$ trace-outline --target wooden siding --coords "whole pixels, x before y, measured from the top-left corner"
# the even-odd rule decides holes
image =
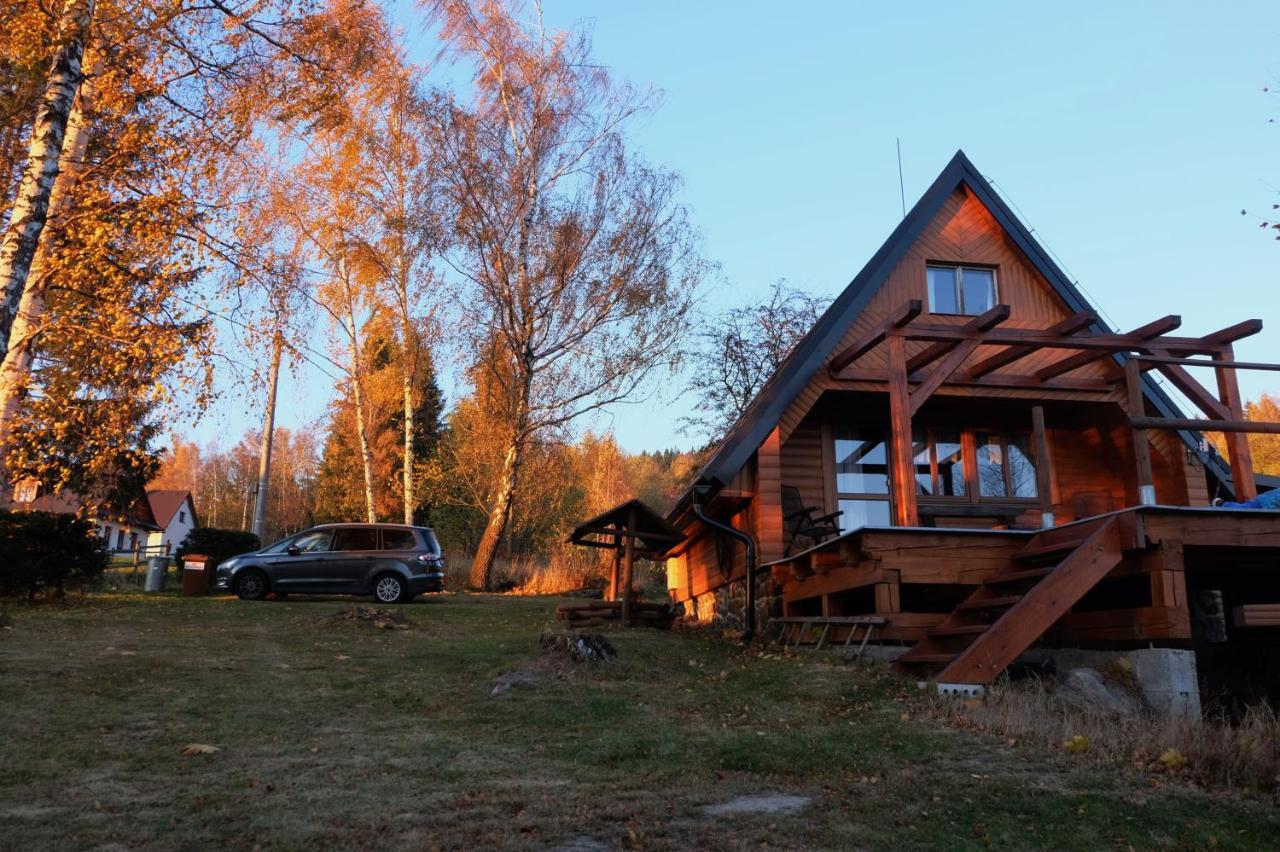
[[[827,495],[827,477],[824,464],[823,425],[819,417],[811,416],[801,423],[782,447],[782,485],[798,488],[804,506],[816,506],[831,512]]]
[[[930,262],[965,263],[995,266],[999,301],[1010,306],[1010,318],[1003,324],[1010,328],[1045,328],[1069,316],[1071,312],[985,208],[965,187],[957,188],[872,298],[832,352],[852,344],[879,320],[910,299],[919,299],[928,304],[925,266]],[[817,371],[780,420],[783,440],[787,441],[824,391],[834,389],[880,389],[875,383],[853,383],[833,380],[824,368]],[[1120,399],[1119,394],[1078,391],[1027,391],[992,387],[974,388],[943,386],[938,395],[1056,399]],[[1061,350],[1046,350],[1024,358],[992,375],[1026,374],[1070,354]],[[878,370],[886,368],[883,345],[856,362],[859,368]],[[1105,378],[1109,368],[1100,361],[1067,374],[1073,378]],[[924,315],[930,323],[961,324],[968,318]],[[979,347],[967,363],[973,363],[1003,348],[988,346]],[[913,355],[928,344],[917,342],[910,344],[908,355]]]

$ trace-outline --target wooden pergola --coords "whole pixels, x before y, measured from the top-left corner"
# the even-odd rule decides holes
[[[632,499],[584,522],[574,529],[569,539],[572,544],[613,550],[611,577],[606,599],[610,601],[618,601],[621,595],[621,621],[624,626],[630,626],[634,601],[633,578],[634,561],[637,556],[657,560],[685,539],[684,535],[640,499]]]
[[[1044,329],[1002,328],[1010,313],[1009,305],[999,305],[959,326],[917,322],[924,305],[915,299],[899,307],[853,344],[836,354],[828,365],[833,379],[888,382],[890,416],[889,459],[896,525],[917,527],[919,520],[912,465],[912,418],[943,384],[1034,390],[1108,391],[1125,382],[1125,407],[1131,429],[1141,504],[1156,503],[1147,429],[1218,431],[1225,433],[1237,501],[1257,497],[1247,433],[1280,433],[1280,423],[1246,421],[1236,373],[1239,369],[1280,370],[1277,364],[1235,361],[1233,343],[1262,331],[1262,320],[1251,319],[1200,337],[1170,336],[1181,325],[1181,317],[1172,314],[1124,333],[1089,332],[1098,320],[1092,313],[1078,313]],[[1154,417],[1146,415],[1141,373],[1153,369],[1161,373],[1206,416],[1202,419]],[[1046,350],[1066,350],[1063,357],[1024,375],[1006,370],[1023,359]],[[1034,450],[1040,458],[1048,457],[1043,406],[1032,407]],[[1053,524],[1046,464],[1037,465],[1039,494],[1046,527]],[[854,363],[883,343],[887,349],[887,371],[860,369]],[[1065,374],[1098,362],[1110,365],[1108,378],[1074,378]],[[1211,393],[1189,371],[1194,366],[1214,369],[1218,394]],[[982,346],[1004,347],[966,367],[966,362]],[[916,340],[928,345],[908,356],[908,343]]]

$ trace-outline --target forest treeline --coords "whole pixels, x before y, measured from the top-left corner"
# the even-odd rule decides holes
[[[0,430],[6,486],[22,481],[81,496],[87,511],[124,511],[146,483],[192,486],[207,524],[259,527],[268,536],[321,520],[392,520],[437,524],[473,559],[470,583],[487,588],[499,550],[545,548],[564,534],[566,520],[637,493],[665,503],[689,460],[677,454],[627,456],[608,438],[582,434],[595,411],[654,396],[686,357],[692,309],[710,272],[672,171],[639,157],[628,136],[635,121],[656,106],[657,93],[617,80],[592,55],[587,29],[546,27],[540,4],[423,0],[413,7],[411,34],[393,27],[386,7],[362,0],[65,0],[58,5],[19,0],[0,13],[6,37],[0,45],[0,155],[5,165],[3,236],[0,241]],[[323,426],[291,432],[274,427],[279,374],[303,366],[332,380],[336,399]],[[261,430],[228,449],[194,448],[168,434],[227,395],[263,417]],[[457,399],[445,403],[436,376],[441,364],[463,377]],[[431,50],[411,61],[408,45],[425,39]]]

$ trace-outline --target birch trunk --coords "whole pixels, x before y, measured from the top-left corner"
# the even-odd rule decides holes
[[[413,386],[418,360],[416,338],[414,344],[414,354],[411,359],[408,354],[409,341],[413,332],[412,325],[406,319],[403,323],[402,336],[405,342],[405,362],[403,372],[403,399],[404,415],[403,428],[404,432],[403,457],[404,524],[414,524],[414,512],[416,505],[414,467],[415,462],[414,443],[414,390]]]
[[[274,428],[274,421],[279,373],[282,359],[283,337],[278,330],[274,338],[270,370],[267,403],[260,449],[260,458],[252,530],[261,542],[264,534],[268,504],[272,457]]]
[[[0,366],[0,448],[6,443],[11,423],[18,411],[21,397],[25,390],[46,305],[48,282],[46,271],[50,243],[47,236],[38,242],[10,333],[10,343]],[[89,136],[86,117],[92,98],[92,85],[86,82],[81,88],[68,120],[58,175],[50,195],[46,222],[54,227],[68,209],[79,174],[83,171]]]
[[[512,441],[505,454],[501,476],[485,529],[478,545],[468,579],[469,586],[476,589],[488,590],[492,583],[492,571],[498,546],[510,516],[518,481],[519,469],[523,453],[523,440],[517,439]]]
[[[347,265],[345,245],[339,251],[339,275],[344,289],[349,355],[351,363],[350,375],[355,406],[357,433],[361,456],[365,492],[366,518],[369,523],[377,523],[371,451],[367,433],[359,341],[359,332],[357,327],[355,297],[352,289],[349,270]]]
[[[48,216],[51,198],[58,173],[69,119],[83,77],[82,61],[94,8],[94,0],[65,0],[59,25],[60,46],[54,56],[44,94],[34,120],[28,158],[12,208],[10,220],[0,245],[0,355],[8,352],[11,331],[26,285],[40,236]]]

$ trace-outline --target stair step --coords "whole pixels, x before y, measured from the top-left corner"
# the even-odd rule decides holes
[[[995,585],[1015,582],[1030,579],[1039,579],[1051,573],[1056,566],[1048,566],[1028,569],[1000,574],[987,578],[985,585]]]
[[[983,624],[977,625],[965,625],[934,628],[928,632],[928,637],[941,637],[958,636],[979,635],[987,631],[991,625]]]
[[[1034,546],[1029,545],[1012,557],[1017,561],[1022,562],[1035,561],[1068,553],[1076,549],[1083,543],[1084,539],[1067,541],[1059,543]]]
[[[914,654],[905,655],[899,659],[900,662],[909,664],[944,663],[949,663],[960,655],[956,653],[928,653],[916,655]]]
[[[967,600],[958,605],[956,609],[965,611],[994,609],[1012,606],[1022,599],[1023,595],[1009,595],[1005,596],[994,597],[976,601]]]

